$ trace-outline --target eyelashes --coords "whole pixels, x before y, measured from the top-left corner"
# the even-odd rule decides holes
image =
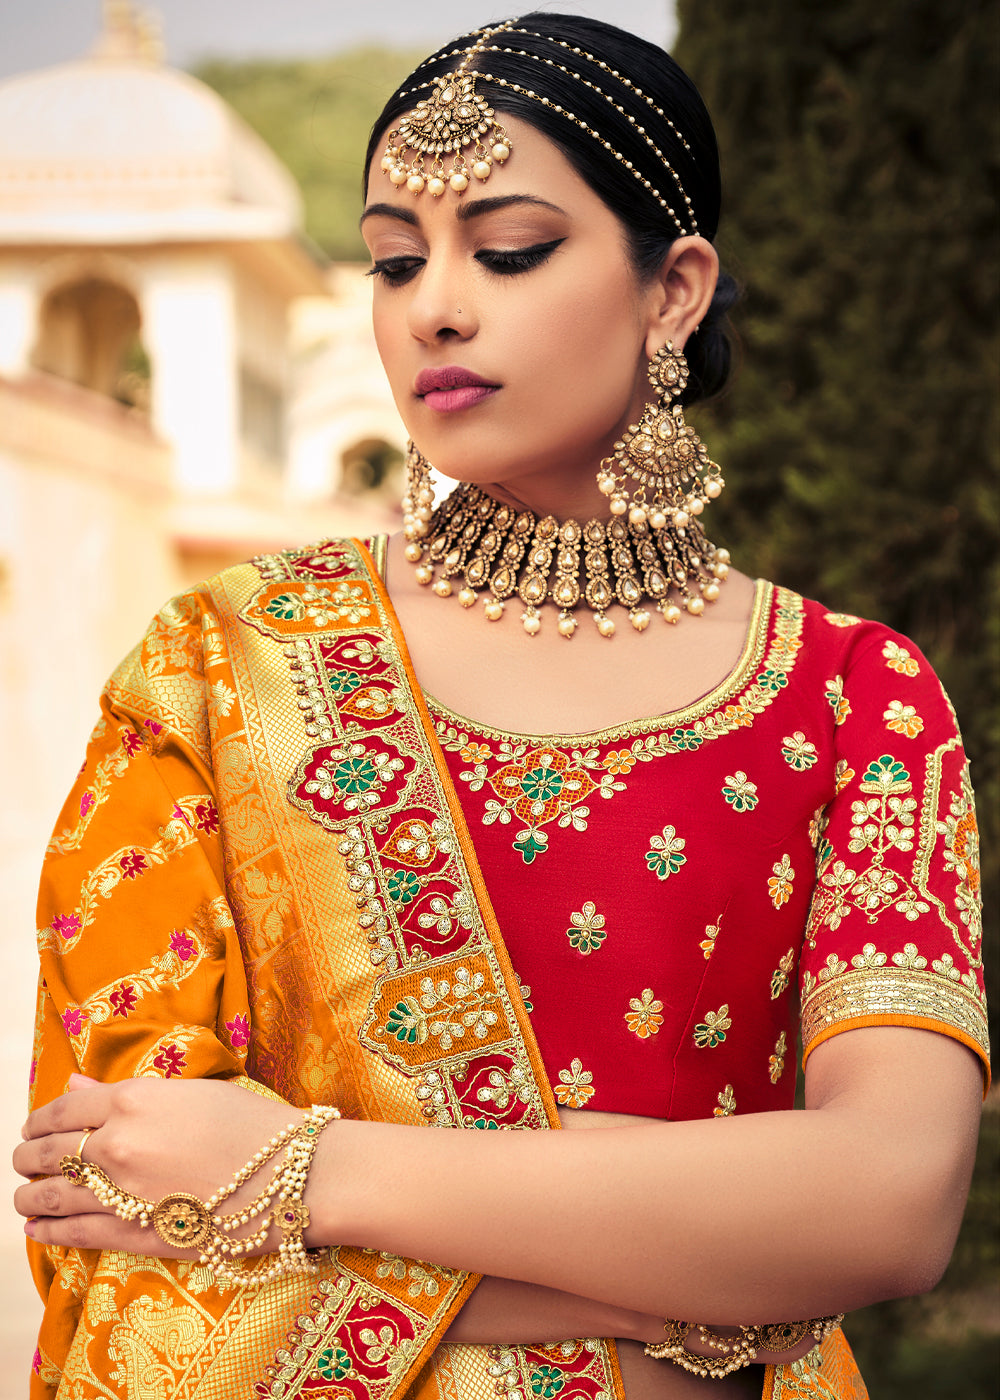
[[[476,260],[488,273],[498,276],[513,276],[530,271],[544,263],[564,240],[560,238],[521,249],[481,249],[474,255]],[[367,275],[380,279],[389,286],[401,286],[408,282],[424,264],[425,259],[412,256],[398,256],[376,260]]]

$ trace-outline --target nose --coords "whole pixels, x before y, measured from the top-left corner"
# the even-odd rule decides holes
[[[416,339],[426,344],[452,339],[464,341],[474,336],[478,328],[474,290],[469,281],[468,266],[463,260],[443,252],[431,252],[415,279],[407,313],[409,331]]]

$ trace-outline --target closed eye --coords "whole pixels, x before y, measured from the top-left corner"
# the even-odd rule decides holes
[[[402,285],[411,278],[423,263],[423,259],[410,256],[399,256],[376,260],[367,275],[372,277],[379,278],[391,286],[397,286]]]
[[[476,260],[490,272],[503,276],[513,275],[530,270],[542,264],[564,240],[560,238],[525,248],[508,250],[496,249],[481,249],[475,254]]]

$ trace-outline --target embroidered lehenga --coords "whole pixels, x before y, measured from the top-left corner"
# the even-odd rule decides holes
[[[556,1128],[556,1104],[685,1119],[792,1108],[798,1023],[805,1053],[840,1030],[882,1024],[928,1027],[960,1039],[988,1063],[979,942],[976,832],[966,765],[951,709],[928,665],[905,638],[760,582],[743,657],[725,683],[686,711],[585,736],[508,735],[465,720],[420,693],[379,575],[384,543],[333,542],[232,569],[167,606],[109,683],[86,762],[51,842],[39,907],[42,968],[32,1090],[36,1105],[61,1093],[75,1068],[105,1080],[138,1075],[230,1077],[294,1103],[329,1102],[356,1117],[475,1130]],[[513,1395],[595,1400],[621,1390],[613,1344],[596,1339],[488,1349],[439,1343],[476,1280],[427,1263],[354,1248],[329,1251],[318,1276],[223,1292],[201,1267],[111,1252],[99,1255],[28,1245],[46,1306],[31,1394],[78,1397],[352,1397]],[[763,1373],[767,1400],[866,1394],[841,1331],[804,1361]]]

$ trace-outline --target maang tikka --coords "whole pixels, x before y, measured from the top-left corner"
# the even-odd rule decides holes
[[[458,195],[470,186],[469,172],[482,182],[489,178],[494,162],[502,164],[512,152],[508,136],[487,100],[476,92],[476,73],[468,68],[490,38],[515,22],[509,21],[504,25],[487,28],[467,51],[457,69],[436,78],[431,96],[418,102],[391,133],[379,166],[395,186],[405,185],[413,195],[426,189],[433,196],[443,195],[447,184]],[[473,146],[471,168],[463,152],[469,145]],[[446,171],[443,157],[451,157],[451,168]],[[407,149],[415,153],[409,164],[405,161]],[[431,157],[430,169],[424,166],[425,157]]]
[[[720,495],[724,482],[697,434],[685,422],[680,404],[669,405],[687,385],[688,369],[684,356],[669,343],[653,356],[648,374],[658,397],[615,445],[613,456],[602,461],[597,477],[599,489],[610,498],[610,521],[561,522],[498,501],[476,486],[462,482],[435,511],[428,463],[411,442],[407,459],[403,517],[406,559],[416,566],[416,580],[444,598],[453,594],[453,580],[464,578],[457,600],[469,608],[483,592],[486,618],[499,621],[514,594],[524,603],[521,621],[528,635],[537,634],[543,624],[539,609],[550,599],[560,610],[556,629],[567,639],[577,630],[576,609],[582,603],[591,610],[601,636],[612,637],[617,627],[607,611],[615,602],[627,609],[632,627],[642,632],[652,619],[646,603],[652,603],[668,623],[677,623],[684,610],[696,617],[716,598],[729,571],[730,555],[707,541],[698,519],[708,501]],[[629,479],[639,484],[630,501],[626,488]]]

